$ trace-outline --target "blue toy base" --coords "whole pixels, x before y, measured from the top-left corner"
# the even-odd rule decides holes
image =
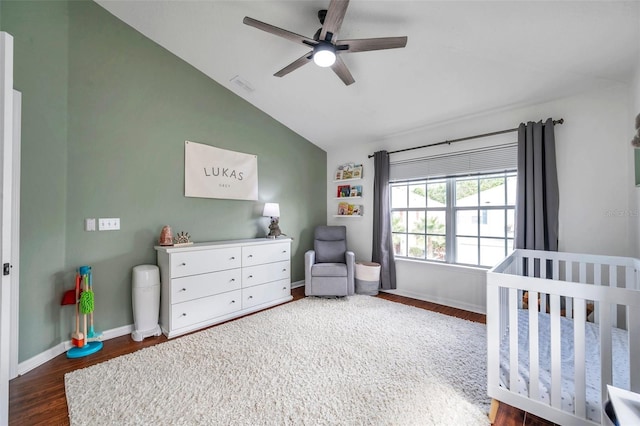
[[[86,343],[83,347],[73,347],[67,351],[67,357],[72,359],[84,357],[94,353],[102,349],[103,345],[102,341],[97,341],[93,342]]]

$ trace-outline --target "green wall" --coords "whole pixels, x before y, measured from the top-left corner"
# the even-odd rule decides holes
[[[144,263],[155,263],[154,245],[163,225],[171,225],[174,231],[188,231],[195,242],[263,237],[269,220],[260,216],[264,201],[280,202],[282,231],[293,237],[292,281],[304,280],[303,253],[312,246],[312,229],[326,222],[326,153],[118,20],[92,1],[2,1],[2,29],[15,37],[15,87],[23,93],[21,221],[20,362],[70,338],[73,308],[58,305],[65,290],[73,287],[74,268],[86,264],[93,266],[96,301],[96,329],[105,330],[131,324],[131,267]],[[184,198],[184,140],[189,140],[258,156],[259,202],[192,198]],[[82,223],[86,217],[121,217],[121,231],[85,232]]]

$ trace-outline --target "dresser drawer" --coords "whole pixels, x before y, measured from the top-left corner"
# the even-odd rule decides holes
[[[190,326],[216,317],[232,313],[241,309],[241,290],[237,290],[172,305],[171,310],[171,329],[177,329]]]
[[[242,266],[249,266],[267,263],[282,261],[290,259],[290,242],[285,242],[283,243],[267,244],[246,246],[242,247]]]
[[[248,287],[282,279],[290,279],[290,260],[280,262],[272,263],[242,268],[242,287]]]
[[[171,300],[173,304],[234,290],[240,289],[241,285],[241,270],[239,268],[229,270],[171,279]]]
[[[171,278],[173,278],[237,268],[241,266],[241,247],[228,248],[194,251],[188,251],[171,254],[170,259],[171,265]]]
[[[274,300],[290,296],[290,280],[286,279],[284,280],[271,282],[264,284],[242,289],[242,309],[246,309]]]

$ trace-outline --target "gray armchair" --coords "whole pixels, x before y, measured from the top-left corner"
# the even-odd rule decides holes
[[[315,228],[314,241],[314,250],[310,250],[305,253],[305,296],[345,296],[354,294],[354,282],[355,256],[353,252],[347,250],[345,226],[319,226]]]

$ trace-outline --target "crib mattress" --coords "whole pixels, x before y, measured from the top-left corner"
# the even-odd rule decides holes
[[[599,325],[591,323],[586,323],[585,331],[586,349],[585,353],[586,365],[585,375],[586,379],[586,414],[588,419],[599,423],[601,419],[600,387],[600,374]],[[561,316],[561,383],[562,410],[574,413],[574,347],[573,320]],[[550,398],[551,380],[550,315],[545,313],[539,313],[539,391],[541,401],[549,404]],[[526,397],[529,395],[529,349],[528,332],[529,314],[527,309],[518,309],[518,352],[519,366],[517,385],[511,390]],[[629,361],[628,334],[624,329],[612,328],[613,386],[629,390]],[[501,342],[500,371],[501,386],[508,388],[509,378],[509,330]]]

